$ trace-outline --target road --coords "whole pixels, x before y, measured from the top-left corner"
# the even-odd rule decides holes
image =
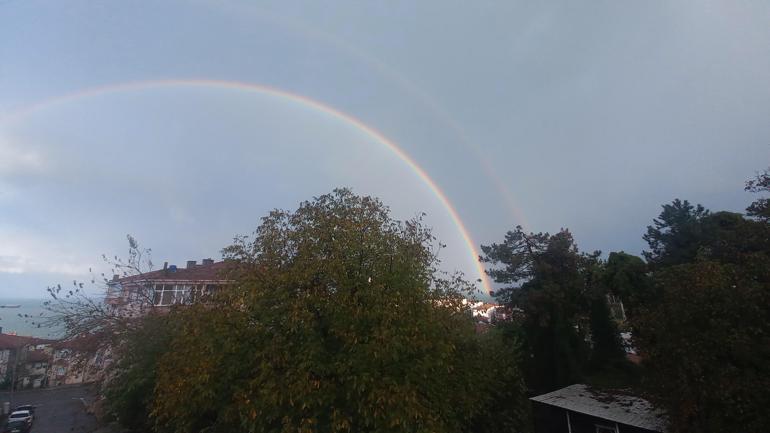
[[[30,404],[37,406],[34,423],[30,433],[85,433],[92,432],[96,427],[96,422],[93,416],[86,413],[84,402],[90,402],[95,397],[91,388],[86,386],[67,386],[14,392],[12,406],[12,410],[15,406]],[[8,392],[1,392],[0,397],[0,402],[10,401]]]

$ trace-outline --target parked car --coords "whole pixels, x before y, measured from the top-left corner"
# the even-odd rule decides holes
[[[11,431],[22,432],[26,432],[31,428],[33,420],[33,414],[28,410],[18,410],[11,413],[8,418],[7,423],[6,430],[11,427]]]
[[[3,430],[4,433],[28,433],[31,427],[31,423],[24,420],[9,420],[6,424]]]
[[[33,418],[34,418],[36,406],[32,405],[22,405],[15,408],[14,412],[19,411],[29,411]]]
[[[16,410],[11,413],[8,418],[8,421],[24,420],[25,421],[31,422],[33,417],[33,414],[28,410]]]

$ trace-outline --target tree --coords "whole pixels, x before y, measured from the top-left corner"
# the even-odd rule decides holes
[[[528,353],[525,360],[527,383],[533,392],[545,392],[587,379],[599,379],[606,384],[611,376],[613,386],[627,379],[625,371],[626,362],[616,323],[612,319],[607,301],[611,279],[598,251],[588,254],[580,252],[570,232],[565,229],[553,235],[546,233],[526,233],[520,226],[506,234],[503,243],[482,246],[482,261],[494,265],[487,270],[496,282],[509,285],[498,292],[498,298],[510,307],[523,309],[524,317],[521,327],[522,340]],[[617,257],[612,264],[617,265]]]
[[[659,217],[653,220],[653,225],[647,227],[647,232],[642,238],[649,243],[650,250],[642,253],[652,268],[689,262],[697,255],[699,244],[703,237],[701,221],[710,215],[709,211],[700,205],[693,206],[686,200],[675,199],[671,204],[663,205],[663,209]]]
[[[67,289],[59,285],[47,288],[51,298],[43,303],[48,313],[40,319],[41,324],[62,330],[61,340],[72,343],[77,347],[77,351],[71,353],[73,365],[87,366],[88,360],[99,354],[102,358],[115,361],[102,363],[101,379],[102,390],[106,398],[106,408],[109,414],[118,418],[124,425],[137,431],[147,431],[150,426],[147,422],[147,415],[150,411],[155,383],[155,372],[157,361],[166,350],[176,326],[173,315],[158,314],[152,300],[152,287],[142,284],[134,284],[131,289],[130,304],[123,304],[121,309],[108,302],[100,294],[105,293],[114,300],[127,301],[121,293],[113,292],[108,278],[102,273],[100,277],[92,276],[90,283],[94,288],[86,291],[86,282],[73,281],[71,288]],[[129,247],[126,259],[102,255],[103,260],[112,268],[112,274],[124,277],[141,275],[152,270],[151,249],[142,248],[133,236],[127,235]]]
[[[627,317],[632,319],[644,305],[654,302],[656,297],[648,271],[647,265],[642,258],[622,252],[610,252],[604,267],[602,278],[602,283],[606,288],[607,292],[621,299]]]
[[[611,314],[604,296],[597,296],[590,299],[589,314],[589,324],[591,332],[591,339],[590,366],[593,371],[600,371],[612,364],[624,362],[625,354],[620,339],[619,331],[617,325],[612,319]]]
[[[90,284],[94,290],[86,291],[86,282],[73,281],[72,286],[68,289],[60,284],[46,288],[50,298],[43,303],[47,314],[38,320],[45,326],[62,330],[61,340],[77,339],[88,344],[79,346],[89,355],[101,350],[112,350],[123,341],[125,334],[138,330],[143,324],[141,317],[155,309],[152,300],[152,288],[139,284],[133,288],[133,308],[116,308],[103,300],[102,293],[110,294],[109,280],[103,272],[98,278],[92,273]],[[127,235],[129,246],[127,259],[116,257],[112,258],[102,255],[104,262],[112,268],[112,274],[124,277],[141,275],[152,270],[151,249],[142,248],[134,237]]]
[[[766,390],[770,382],[770,251],[770,226],[764,216],[766,202],[759,199],[748,208],[750,219],[732,211],[711,213],[678,201],[664,207],[664,211],[645,237],[652,250],[644,255],[653,260],[653,296],[635,315],[632,322],[636,340],[648,371],[647,381],[668,410],[674,432],[719,432],[739,427],[745,431],[765,431],[770,425],[767,408],[770,403]],[[747,190],[759,192],[767,189],[767,172],[747,183]]]
[[[654,226],[648,226],[648,232],[644,237],[651,249],[643,253],[648,260],[650,269],[655,271],[665,267],[691,263],[700,260],[707,260],[744,265],[750,263],[757,255],[762,256],[770,249],[770,226],[762,220],[747,219],[741,214],[723,211],[712,213],[700,206],[694,207],[686,201],[675,200],[671,205],[663,205],[664,210],[654,222]]]
[[[102,392],[106,397],[107,411],[124,426],[138,432],[152,431],[152,423],[148,416],[152,409],[154,389],[156,385],[157,365],[160,358],[167,350],[173,336],[177,334],[181,325],[178,314],[148,314],[139,319],[141,324],[124,333],[121,344],[114,348],[116,361],[110,369],[112,378],[105,383]]]
[[[767,169],[756,175],[754,179],[747,180],[745,187],[745,191],[756,193],[766,193],[770,192],[770,169]],[[751,203],[747,210],[747,214],[750,216],[766,222],[770,222],[770,200],[766,197],[761,197]]]
[[[649,383],[668,411],[673,430],[679,432],[719,432],[739,429],[743,431],[765,431],[770,425],[768,389],[770,381],[770,291],[767,283],[770,261],[765,261],[764,271],[755,273],[740,265],[704,260],[655,271],[655,283],[663,294],[657,306],[635,320],[636,337],[647,367]]]
[[[531,430],[531,406],[524,391],[525,387],[524,378],[519,369],[522,361],[521,334],[519,325],[509,322],[504,322],[496,325],[480,336],[480,349],[477,356],[473,357],[476,364],[467,366],[480,372],[481,374],[475,387],[480,390],[485,390],[484,397],[483,410],[477,413],[469,424],[468,433],[524,432]]]
[[[522,308],[526,316],[522,325],[525,345],[530,355],[525,364],[527,368],[527,382],[530,388],[539,391],[547,391],[579,381],[582,377],[584,366],[587,360],[586,334],[588,330],[587,315],[587,283],[590,279],[584,271],[586,263],[591,263],[591,257],[581,256],[569,231],[563,230],[553,236],[546,233],[525,233],[520,225],[507,233],[503,243],[481,246],[484,256],[480,257],[483,262],[504,266],[491,268],[487,271],[496,282],[511,285],[499,291],[498,298],[513,308]]]
[[[492,370],[500,375],[494,379],[482,365],[494,356],[494,350],[477,337],[461,297],[472,287],[459,276],[439,276],[433,235],[417,218],[403,223],[392,219],[387,208],[376,199],[356,196],[344,188],[301,204],[296,212],[274,211],[264,218],[252,238],[240,237],[223,252],[233,269],[236,285],[209,304],[193,306],[175,313],[185,316],[183,330],[175,337],[159,365],[153,416],[157,430],[177,432],[199,431],[310,432],[363,432],[428,431],[465,432],[471,428],[468,422],[491,410],[489,397],[498,380],[510,386],[508,392],[518,404],[526,403],[516,366]],[[524,425],[520,407],[507,407],[508,425]]]

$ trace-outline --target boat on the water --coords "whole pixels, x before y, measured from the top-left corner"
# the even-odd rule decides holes
[[[0,305],[0,308],[19,308],[22,306],[19,304],[6,304],[4,305]]]

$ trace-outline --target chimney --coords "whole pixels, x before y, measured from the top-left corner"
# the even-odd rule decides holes
[[[214,260],[210,258],[207,258],[202,260],[202,265],[212,265],[214,264]]]
[[[186,263],[186,268],[188,269],[192,269],[196,267],[197,261],[193,260],[188,260]]]
[[[120,278],[118,274],[114,274],[112,280],[113,282],[117,282],[119,279]]]
[[[164,275],[168,275],[168,262],[164,262],[163,269],[163,271]]]

